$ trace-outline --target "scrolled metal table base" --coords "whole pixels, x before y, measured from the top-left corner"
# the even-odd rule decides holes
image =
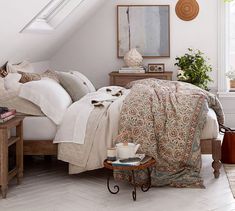
[[[120,189],[118,185],[114,185],[113,188],[117,190],[113,191],[112,191],[110,187],[110,175],[108,175],[107,182],[107,187],[110,193],[113,194],[117,194],[118,193]]]
[[[147,168],[148,174],[148,183],[141,186],[141,190],[144,192],[147,192],[151,187],[151,173],[149,168]],[[110,184],[110,177],[112,176],[108,175],[107,180],[107,187],[110,193],[112,194],[116,194],[118,193],[120,189],[118,185],[114,185],[113,187],[114,191],[112,189],[111,191]],[[133,186],[132,197],[135,202],[137,197],[136,189],[136,185],[135,174],[134,170],[132,170],[132,174]]]

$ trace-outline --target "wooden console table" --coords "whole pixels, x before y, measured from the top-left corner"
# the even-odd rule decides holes
[[[129,82],[137,80],[149,78],[153,78],[165,80],[172,80],[172,76],[173,72],[169,72],[155,73],[119,73],[116,71],[109,73],[110,79],[110,85],[122,86],[126,86]]]
[[[0,184],[3,198],[6,198],[8,187],[8,183],[12,178],[17,177],[17,183],[20,184],[20,181],[23,176],[23,121],[24,117],[16,117],[2,124],[0,124]],[[8,165],[8,153],[9,147],[13,145],[14,144],[16,144],[16,167],[9,172]],[[16,136],[11,136],[13,137],[8,138],[8,131],[12,128],[16,127]]]

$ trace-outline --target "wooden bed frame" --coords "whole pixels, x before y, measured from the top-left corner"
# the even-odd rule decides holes
[[[221,140],[217,139],[206,139],[202,140],[201,141],[201,153],[204,154],[212,154],[212,160],[213,158],[212,166],[214,170],[214,178],[218,178],[220,174],[221,162]],[[57,155],[57,144],[53,144],[52,140],[33,141],[27,140],[29,141],[24,141],[24,155]]]

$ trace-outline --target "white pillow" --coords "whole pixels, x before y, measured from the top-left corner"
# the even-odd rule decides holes
[[[21,74],[17,73],[8,73],[8,74],[4,79],[4,86],[6,90],[16,91],[19,90],[22,84],[19,82],[21,78]]]
[[[21,97],[39,106],[43,113],[49,118],[56,124],[59,125],[61,122],[63,118],[65,112],[70,105],[71,105],[72,101],[68,93],[64,90],[62,86],[53,80],[51,79],[46,79],[48,80],[33,81],[23,84],[20,90],[19,95]]]
[[[34,72],[34,69],[32,65],[27,61],[24,61],[19,64],[12,64],[8,62],[7,64],[7,68],[6,66],[8,72],[11,73],[17,73],[19,71],[26,72],[30,72],[30,73]]]
[[[1,76],[0,79],[0,93],[5,92],[4,80]]]
[[[77,71],[70,71],[71,74],[73,74],[78,77],[85,83],[88,88],[89,92],[95,92],[96,90],[94,86],[91,82],[86,76],[81,73]]]

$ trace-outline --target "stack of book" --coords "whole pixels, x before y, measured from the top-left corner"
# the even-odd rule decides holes
[[[16,110],[14,109],[9,109],[5,107],[0,107],[0,123],[3,123],[15,117],[16,114]]]
[[[123,67],[121,68],[120,68],[118,72],[121,73],[145,73],[145,71],[144,67]]]
[[[117,160],[113,162],[112,163],[113,166],[138,166],[146,163],[152,159],[153,158],[147,155],[141,154],[136,154],[136,157],[132,158],[122,159]]]

